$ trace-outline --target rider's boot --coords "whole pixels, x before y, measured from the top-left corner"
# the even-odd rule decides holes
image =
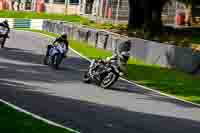
[[[6,38],[4,37],[2,40],[1,48],[5,48],[4,47],[6,41]]]

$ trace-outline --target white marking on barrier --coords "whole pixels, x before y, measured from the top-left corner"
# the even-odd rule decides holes
[[[41,19],[31,19],[31,27],[30,25],[31,29],[42,30],[43,22],[45,20]]]

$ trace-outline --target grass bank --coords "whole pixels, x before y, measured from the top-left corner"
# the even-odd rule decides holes
[[[193,76],[179,71],[161,67],[156,65],[146,64],[133,58],[129,60],[128,65],[128,75],[125,79],[131,80],[141,85],[143,85],[162,92],[173,95],[179,98],[180,98],[196,103],[200,104],[200,87],[199,80],[200,82],[200,77],[196,76]],[[112,53],[108,51],[102,49],[98,49],[91,46],[86,43],[73,40],[70,40],[70,46],[75,50],[88,57],[89,58],[99,58],[99,57],[103,58],[112,55]],[[56,37],[57,35],[53,33],[50,33],[42,31],[34,30],[30,31],[43,33],[45,34]]]
[[[86,18],[80,16],[74,15],[69,15],[59,14],[43,13],[30,12],[18,11],[6,11],[2,10],[1,12],[0,10],[0,18],[17,18],[34,19],[45,19],[56,20],[60,20],[70,22],[78,23],[80,24],[89,23],[89,20]]]
[[[0,128],[2,133],[76,133],[71,131],[57,127],[47,124],[39,120],[32,118],[32,117],[21,112],[19,112],[15,110],[0,102]]]
[[[42,19],[59,20],[69,22],[71,22],[84,25],[95,28],[100,29],[122,29],[127,28],[126,25],[118,25],[116,26],[110,23],[95,23],[95,22],[90,20],[87,18],[81,16],[73,15],[56,14],[48,13],[39,13],[33,12],[15,11],[9,11],[4,10],[0,11],[0,18],[16,18],[33,19]]]

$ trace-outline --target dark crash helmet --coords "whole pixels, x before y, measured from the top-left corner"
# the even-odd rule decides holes
[[[4,20],[3,23],[4,24],[8,25],[8,20]]]
[[[130,56],[130,52],[128,51],[124,51],[120,53],[120,57],[122,61],[123,60],[128,61],[128,60]]]
[[[131,42],[132,44],[131,40],[128,40],[124,42],[124,46],[125,44],[127,48],[127,51],[130,51],[131,49]]]
[[[127,40],[127,41],[122,42],[119,46],[118,48],[119,52],[120,53],[124,51],[130,51],[131,49],[131,42],[132,44],[131,40]]]
[[[67,34],[66,33],[62,33],[61,36],[62,39],[65,40],[67,39]]]

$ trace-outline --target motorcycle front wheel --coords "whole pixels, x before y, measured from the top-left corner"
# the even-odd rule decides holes
[[[2,38],[4,37],[0,38],[1,49],[2,47],[3,49],[6,41],[6,38]]]
[[[62,60],[62,58],[60,54],[56,54],[56,56],[55,54],[53,58],[52,56],[52,60],[51,64],[54,69],[59,69],[59,66]]]
[[[48,58],[50,57],[46,56],[45,56],[43,60],[43,64],[46,65],[50,64],[48,62],[49,59]]]
[[[101,82],[100,85],[101,87],[106,89],[110,87],[118,80],[119,76],[119,75],[113,72],[110,72],[110,74],[109,72]]]

